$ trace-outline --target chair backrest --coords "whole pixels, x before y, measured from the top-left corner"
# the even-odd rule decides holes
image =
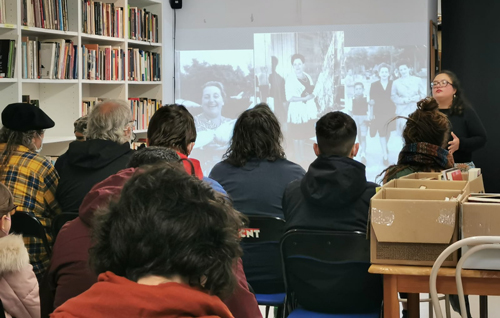
[[[47,238],[47,234],[44,227],[37,218],[30,213],[26,212],[17,212],[11,216],[11,232],[21,234],[25,237],[34,237],[38,238],[42,240],[45,248],[49,257],[51,254],[51,248]]]
[[[3,306],[3,304],[0,298],[0,318],[6,318],[5,312]]]
[[[279,242],[284,232],[285,220],[276,217],[266,216],[249,216],[249,222],[246,227],[240,231],[241,243],[244,252],[242,259],[247,280],[257,294],[263,294],[283,293],[285,289],[283,280],[281,259],[279,249]]]
[[[369,274],[368,269],[370,265],[370,245],[365,233],[354,232],[304,230],[291,230],[284,235],[281,241],[281,250],[286,289],[289,299],[293,299],[301,306],[308,310],[328,313],[351,314],[376,313],[380,311],[383,295],[382,276]]]
[[[64,225],[67,222],[73,220],[79,216],[78,212],[63,212],[57,215],[56,215],[52,221],[52,233],[54,242],[60,230]]]

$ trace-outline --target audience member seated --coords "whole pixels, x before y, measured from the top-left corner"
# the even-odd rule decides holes
[[[13,195],[15,204],[18,212],[26,212],[36,217],[50,234],[52,218],[61,211],[55,198],[56,188],[59,181],[59,176],[50,161],[38,154],[42,148],[45,129],[54,127],[54,122],[39,108],[30,104],[22,103],[15,103],[7,106],[2,112],[2,122],[3,126],[0,130],[0,182],[6,185]],[[30,237],[23,237],[30,256],[30,262],[39,281],[48,266],[50,260],[41,239]],[[52,243],[52,236],[47,233],[47,238],[50,244]]]
[[[107,100],[94,106],[88,116],[87,133],[87,140],[80,142],[71,143],[67,152],[57,159],[56,166],[61,179],[56,193],[56,197],[64,212],[77,211],[85,196],[95,184],[125,168],[133,152],[130,147],[130,143],[133,130],[133,122],[129,104],[120,100]]]
[[[124,183],[133,175],[137,168],[147,165],[152,165],[164,162],[174,164],[179,162],[180,158],[174,150],[163,147],[150,146],[133,153],[127,168],[95,185],[85,198],[79,211],[79,217],[65,225],[59,233],[54,247],[52,261],[41,292],[42,308],[42,317],[47,317],[51,312],[69,299],[74,297],[89,289],[97,281],[97,277],[88,266],[88,251],[91,246],[90,230],[95,211],[100,207],[119,196]],[[238,278],[238,285],[234,296],[227,299],[226,303],[230,309],[234,308],[235,312],[242,315],[233,314],[237,317],[262,317],[258,314],[258,308],[254,297],[248,290],[241,262],[240,260],[235,271]]]
[[[285,188],[291,181],[302,178],[305,173],[304,169],[298,165],[286,159],[282,145],[283,137],[279,122],[274,114],[266,104],[259,104],[252,109],[246,110],[241,114],[236,122],[228,151],[223,155],[225,160],[214,166],[209,177],[219,182],[228,193],[231,198],[236,209],[247,215],[263,215],[283,218],[282,199]]]
[[[404,146],[400,152],[397,164],[389,167],[380,174],[384,174],[383,183],[416,172],[432,172],[439,171],[453,167],[454,163],[452,155],[446,150],[450,131],[450,124],[447,116],[439,111],[438,104],[435,99],[429,97],[418,102],[416,111],[408,116],[403,132]]]
[[[74,122],[74,133],[77,141],[84,141],[86,140],[87,124],[88,116],[84,116],[79,118]]]
[[[155,146],[166,147],[175,150],[182,160],[186,170],[191,174],[211,185],[214,190],[226,194],[226,192],[220,184],[214,180],[203,176],[203,174],[199,160],[188,158],[196,142],[197,134],[193,116],[189,112],[184,106],[175,104],[164,106],[155,112],[150,121],[147,134],[148,146]]]
[[[366,232],[370,199],[375,193],[376,184],[366,181],[365,166],[361,163],[353,160],[358,151],[359,144],[355,143],[357,130],[356,124],[350,116],[342,112],[337,111],[328,113],[319,119],[316,125],[316,132],[317,142],[313,147],[317,158],[310,166],[304,177],[289,184],[285,191],[283,201],[283,210],[286,220],[285,229],[306,229]]]
[[[155,168],[137,173],[126,183],[118,202],[112,202],[96,216],[94,234],[95,245],[90,249],[90,263],[95,273],[100,275],[98,281],[87,291],[63,304],[52,313],[52,318],[65,317],[190,317],[233,317],[228,309],[219,298],[231,293],[236,283],[232,268],[241,253],[238,240],[238,232],[244,217],[232,208],[222,196],[211,190],[208,186],[175,167],[166,164]]]
[[[11,225],[11,217],[15,212],[16,207],[11,193],[4,185],[0,183],[0,298],[2,302],[4,317],[33,318],[40,318],[40,308],[38,282],[29,261],[29,255],[24,243],[21,235],[8,235]]]

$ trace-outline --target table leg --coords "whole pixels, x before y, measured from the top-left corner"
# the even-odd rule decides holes
[[[397,289],[397,275],[383,275],[384,283],[384,318],[400,318],[399,309],[399,301]]]
[[[488,318],[488,300],[487,296],[479,296],[480,298],[480,318]]]
[[[420,316],[420,299],[419,294],[410,293],[412,294],[408,294],[407,303],[408,301],[408,317],[411,318],[419,318]]]

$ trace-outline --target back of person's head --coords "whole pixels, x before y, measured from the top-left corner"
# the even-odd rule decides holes
[[[131,140],[131,138],[133,127],[133,120],[130,106],[126,101],[120,100],[109,99],[95,105],[91,110],[88,116],[87,123],[87,139],[93,139],[110,140],[122,144]]]
[[[97,274],[107,271],[134,281],[150,275],[154,275],[168,278],[178,275],[185,279],[191,286],[204,289],[210,293],[219,296],[230,293],[235,283],[233,265],[242,252],[239,243],[239,230],[245,220],[244,216],[233,209],[231,205],[207,185],[169,164],[161,164],[138,172],[125,184],[118,201],[110,203],[108,207],[97,212],[93,230],[94,245],[90,251],[90,263]]]
[[[321,117],[316,124],[316,131],[317,143],[320,155],[329,156],[336,156],[349,157],[354,146],[357,134],[357,127],[355,121],[348,115],[339,111],[330,112]]]
[[[193,116],[189,112],[184,106],[175,104],[166,105],[157,110],[152,117],[149,124],[147,134],[148,142],[149,146],[158,146],[171,148],[185,155],[189,155],[193,144],[196,140],[197,135]]]
[[[172,149],[164,147],[151,146],[149,147],[145,147],[135,152],[132,156],[127,166],[129,168],[135,168],[146,165],[153,165],[160,162],[179,162],[180,158],[176,151]]]
[[[253,158],[274,161],[286,157],[282,145],[283,137],[280,125],[278,120],[267,104],[261,103],[254,107],[243,112],[236,121],[229,147],[224,156],[227,162],[238,167],[244,166],[249,159]]]
[[[450,123],[446,115],[440,112],[438,108],[438,104],[434,98],[429,97],[421,100],[417,103],[417,110],[408,116],[406,124],[403,133],[403,137],[405,144],[409,144],[421,142],[429,143],[441,147],[446,148],[446,144],[450,130]]]

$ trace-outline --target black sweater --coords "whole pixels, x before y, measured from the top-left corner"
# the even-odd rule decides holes
[[[451,131],[460,139],[459,148],[453,155],[456,163],[472,162],[472,152],[479,149],[486,145],[487,137],[486,131],[480,119],[474,109],[469,106],[464,106],[463,115],[458,115],[456,114],[450,115],[450,109],[440,109],[440,111],[446,115],[450,121],[451,125]],[[449,142],[453,139],[450,133]]]

